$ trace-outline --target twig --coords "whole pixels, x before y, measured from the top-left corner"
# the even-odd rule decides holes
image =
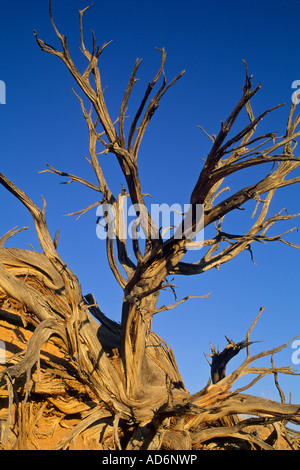
[[[203,296],[187,296],[179,301],[174,303],[174,304],[166,306],[165,305],[159,308],[154,311],[154,314],[161,313],[159,312],[170,310],[174,308],[184,302],[185,302],[190,299],[208,299],[211,293],[211,292]]]

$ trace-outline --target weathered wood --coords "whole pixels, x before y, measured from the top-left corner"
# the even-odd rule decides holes
[[[214,384],[221,380],[225,377],[226,367],[229,361],[235,356],[243,349],[249,346],[252,342],[243,341],[238,343],[235,343],[231,340],[226,337],[228,343],[224,349],[220,352],[215,350],[215,349],[211,344],[212,353],[208,356],[212,358],[210,368],[211,366],[211,377]]]
[[[300,167],[300,159],[294,155],[295,141],[299,136],[300,115],[294,116],[296,108],[294,104],[290,107],[285,135],[279,138],[274,132],[255,136],[261,120],[277,107],[265,111],[255,118],[251,106],[251,98],[259,92],[260,84],[253,89],[246,64],[246,80],[241,96],[216,136],[208,136],[213,143],[190,196],[192,223],[187,224],[187,214],[182,222],[183,232],[181,239],[172,236],[164,241],[147,208],[139,176],[138,155],[143,136],[164,95],[182,76],[182,71],[168,84],[164,74],[166,51],[161,49],[161,62],[157,73],[147,87],[130,123],[128,141],[125,137],[125,115],[142,60],[136,61],[123,96],[117,122],[111,118],[105,101],[99,64],[100,55],[109,43],[97,48],[93,32],[93,50],[89,52],[84,42],[83,15],[90,7],[79,12],[80,41],[82,53],[88,63],[82,74],[70,54],[66,37],[58,31],[53,19],[50,0],[50,20],[61,45],[61,51],[46,43],[35,34],[36,41],[42,51],[57,57],[63,62],[91,106],[88,112],[81,96],[76,93],[88,129],[90,161],[97,183],[47,165],[47,171],[91,189],[98,196],[91,205],[73,214],[81,215],[99,204],[108,204],[117,212],[114,221],[107,211],[104,217],[106,231],[116,237],[107,237],[106,250],[109,265],[116,280],[123,291],[122,316],[120,324],[109,319],[101,310],[92,294],[83,297],[79,281],[58,253],[58,234],[52,239],[48,230],[45,215],[46,202],[41,210],[26,194],[4,175],[0,173],[0,182],[30,213],[34,221],[42,252],[5,248],[5,243],[22,229],[13,229],[0,238],[0,331],[10,350],[6,364],[0,364],[0,432],[2,448],[39,448],[42,444],[37,435],[48,413],[55,417],[54,424],[46,434],[67,426],[73,418],[72,428],[51,447],[57,449],[75,448],[81,438],[82,445],[99,449],[181,449],[185,450],[196,449],[209,442],[238,441],[251,448],[271,449],[280,446],[283,439],[293,449],[299,448],[300,439],[285,426],[289,422],[300,424],[300,406],[286,403],[281,393],[281,403],[242,394],[256,381],[268,374],[273,374],[279,391],[278,373],[296,375],[290,367],[275,367],[273,357],[290,343],[250,356],[250,335],[263,309],[253,322],[244,340],[238,343],[228,340],[228,344],[221,353],[212,347],[211,383],[195,394],[188,393],[178,369],[173,351],[152,329],[153,316],[189,300],[191,295],[168,306],[158,306],[160,292],[166,288],[175,289],[169,280],[169,275],[193,275],[203,273],[232,259],[243,251],[248,250],[253,261],[252,245],[256,242],[280,242],[299,248],[283,238],[292,230],[273,236],[266,236],[267,231],[277,223],[292,219],[298,215],[268,214],[276,190],[300,181],[300,176],[287,177]],[[216,234],[203,242],[202,259],[185,263],[184,257],[190,245],[189,230],[198,227],[195,212],[196,204],[204,204],[204,227],[215,225]],[[271,162],[277,163],[264,178],[221,200],[229,176],[244,169]],[[221,228],[227,213],[238,210],[251,199],[257,203],[251,228],[244,234],[229,233]],[[100,164],[98,144],[106,154],[110,153],[118,162],[126,185],[120,194],[112,194]],[[133,235],[131,251],[122,231],[125,216],[121,201],[128,197],[136,209],[136,217],[132,230],[132,235],[140,225],[145,235],[144,249]],[[248,355],[237,369],[226,377],[227,363],[245,347]],[[233,126],[245,109],[250,121],[241,131],[232,135]],[[236,380],[247,374],[254,374],[256,378],[240,389],[232,390]],[[254,361],[269,354],[272,358],[271,367],[255,367]],[[253,432],[267,428],[267,438]],[[236,416],[245,414],[252,418],[242,419]],[[44,353],[50,345],[57,349]]]

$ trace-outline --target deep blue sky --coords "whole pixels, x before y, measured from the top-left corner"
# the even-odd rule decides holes
[[[300,78],[299,52],[300,36],[299,22],[300,2],[295,0],[241,2],[192,0],[108,1],[95,0],[93,8],[85,14],[86,44],[91,44],[90,29],[94,29],[98,44],[114,40],[101,56],[102,85],[108,85],[105,94],[112,117],[117,117],[120,104],[135,58],[143,58],[135,94],[127,114],[132,114],[149,80],[153,78],[160,63],[160,55],[154,47],[165,47],[167,54],[165,70],[168,81],[185,68],[186,74],[163,98],[160,107],[147,131],[139,156],[140,171],[144,192],[151,193],[155,203],[187,203],[201,167],[201,159],[207,155],[211,142],[196,126],[201,125],[211,134],[218,132],[221,120],[225,119],[241,95],[246,73],[241,59],[246,59],[255,84],[262,82],[262,89],[253,101],[254,115],[285,101],[286,106],[269,115],[262,123],[261,132],[276,131],[284,133],[292,91],[292,82]],[[89,166],[83,157],[88,154],[87,130],[78,101],[71,91],[74,81],[58,58],[41,52],[34,39],[33,30],[48,43],[59,46],[49,20],[47,0],[8,1],[0,0],[0,79],[5,81],[7,89],[7,104],[0,106],[1,140],[1,172],[7,175],[38,204],[42,205],[41,193],[46,198],[48,226],[52,234],[60,227],[60,254],[78,276],[84,293],[93,292],[100,306],[108,316],[120,321],[122,293],[107,267],[104,242],[96,238],[96,213],[92,211],[77,221],[63,215],[83,208],[96,200],[98,195],[78,185],[60,185],[58,176],[38,173],[47,162],[59,169],[94,179]],[[245,252],[222,268],[194,278],[176,278],[178,299],[187,295],[203,295],[213,291],[209,300],[193,300],[154,319],[154,328],[173,348],[183,377],[189,390],[194,393],[206,384],[210,370],[202,353],[210,353],[209,341],[220,348],[225,346],[225,334],[236,341],[241,341],[261,306],[268,307],[252,335],[252,339],[266,341],[253,346],[254,353],[285,342],[300,333],[299,316],[299,251],[280,244],[252,246],[257,266],[251,262],[249,253]],[[31,218],[12,196],[0,188],[2,214],[0,226],[2,235],[14,226],[30,226],[29,230],[15,237],[8,246],[39,248]],[[53,0],[53,13],[59,30],[68,37],[70,49],[82,69],[85,64],[79,51],[78,11],[89,4],[84,0]],[[285,207],[292,213],[300,212],[300,186],[279,191],[271,207],[272,213]],[[118,191],[123,180],[113,159],[107,156],[103,161],[103,167],[113,190]],[[299,378],[281,377],[280,382],[286,394],[292,393],[292,401],[300,403]],[[278,395],[272,380],[267,378],[258,383],[252,392],[275,399]],[[263,175],[261,168],[244,173],[231,183],[237,187]],[[240,212],[232,220],[232,232],[242,232],[246,226],[245,214]],[[292,365],[291,358],[293,351],[290,346],[274,360],[277,365]],[[289,241],[300,244],[299,231],[287,236]],[[297,225],[295,220],[277,228],[278,233]],[[163,303],[173,303],[173,294],[164,294]],[[242,356],[231,363],[233,367],[241,361]],[[202,254],[195,252],[195,260]],[[300,372],[300,364],[293,368]]]

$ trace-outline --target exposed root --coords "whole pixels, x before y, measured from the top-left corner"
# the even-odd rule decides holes
[[[173,368],[174,358],[167,346],[155,334],[148,336],[149,352],[153,367],[161,369],[161,377],[167,377],[163,382],[151,387],[151,399],[146,393],[139,403],[127,397],[125,392],[113,395],[108,390],[122,391],[113,382],[109,382],[104,368],[103,373],[104,381],[100,367],[96,376],[91,370],[90,375],[79,374],[81,358],[67,356],[70,349],[66,332],[52,319],[43,320],[32,333],[18,322],[20,311],[9,312],[2,310],[0,314],[2,319],[0,330],[1,336],[11,334],[7,354],[13,347],[20,352],[7,356],[7,366],[0,369],[1,386],[0,390],[1,410],[1,445],[3,449],[48,448],[49,443],[53,443],[52,449],[73,449],[80,448],[141,450],[146,449],[186,450],[191,449],[219,449],[226,448],[249,449],[300,448],[299,435],[287,427],[287,423],[300,424],[300,407],[243,394],[241,390],[233,390],[233,386],[240,376],[256,373],[258,380],[267,374],[274,374],[278,388],[278,373],[295,374],[291,368],[275,368],[273,358],[272,368],[261,368],[249,367],[252,362],[261,357],[281,351],[289,343],[252,357],[249,349],[246,358],[236,370],[213,384],[192,395],[184,387],[180,378]],[[118,350],[113,350],[104,344],[106,361],[101,362],[113,372],[110,378],[119,377],[123,370],[118,359]],[[217,353],[221,358],[228,357],[228,350],[239,351],[250,345],[249,337],[257,318],[242,341],[236,345],[230,340],[223,352]],[[117,325],[111,324],[112,328],[117,332]],[[61,436],[59,443],[54,436]],[[168,364],[170,373],[166,375]],[[110,322],[103,317],[108,326]]]

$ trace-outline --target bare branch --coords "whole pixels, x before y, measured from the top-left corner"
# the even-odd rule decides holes
[[[40,210],[26,194],[12,183],[10,180],[0,173],[0,183],[22,203],[32,215],[35,225],[40,244],[46,256],[52,265],[61,276],[64,282],[67,296],[71,305],[77,305],[80,303],[82,295],[76,276],[69,270],[58,254],[56,250],[55,244],[50,235],[47,226],[44,212]],[[11,278],[10,283],[16,282]]]
[[[19,233],[24,230],[26,230],[29,228],[27,227],[22,227],[18,229],[16,228],[18,227],[14,227],[14,228],[10,230],[4,235],[0,238],[0,247],[3,247],[8,240],[13,236],[18,233]]]
[[[126,147],[125,140],[124,124],[125,112],[126,112],[128,103],[133,87],[137,80],[135,77],[138,69],[142,61],[142,59],[136,59],[136,61],[131,75],[128,84],[121,104],[119,118],[119,134],[121,146],[124,148]],[[128,148],[130,148],[130,144],[128,144]]]
[[[254,328],[263,312],[264,312],[265,308],[266,307],[261,307],[259,312],[258,314],[255,318],[247,332],[246,337],[246,342],[250,343],[249,342],[250,336]],[[250,349],[248,345],[247,348],[247,358],[250,359]]]
[[[214,144],[215,141],[215,137],[214,137],[210,135],[204,130],[202,126],[196,126],[201,129],[205,135],[211,139]]]
[[[278,372],[277,372],[275,367],[273,355],[271,357],[271,362],[272,368],[274,371],[274,379],[276,387],[279,393],[281,399],[281,403],[285,403],[285,397],[283,392],[279,384],[278,379]]]
[[[162,54],[161,65],[156,75],[153,80],[149,83],[144,96],[139,107],[137,112],[132,122],[129,134],[128,143],[128,147],[130,154],[132,150],[134,134],[136,130],[137,123],[142,113],[147,101],[149,96],[157,81],[160,77],[163,71],[163,67],[165,62],[166,57],[166,53],[164,49],[161,50]]]
[[[190,299],[208,299],[211,293],[211,292],[203,296],[187,296],[171,305],[166,306],[164,305],[154,311],[154,314],[161,313],[159,312],[170,310],[185,302]]]
[[[134,145],[133,153],[136,159],[138,155],[138,151],[144,134],[147,127],[154,113],[158,107],[159,102],[162,97],[170,87],[174,85],[183,75],[186,71],[181,71],[167,86],[165,79],[161,87],[156,94],[152,99],[149,104],[138,130]]]
[[[46,166],[51,169],[47,170],[43,170],[38,173],[51,173],[55,174],[59,176],[70,178],[70,180],[66,182],[60,183],[63,184],[68,184],[73,182],[77,182],[82,184],[95,191],[99,192],[100,190],[99,186],[97,186],[81,177],[62,171],[56,169],[52,166],[46,162]]]
[[[99,137],[96,132],[95,125],[92,120],[91,115],[91,111],[88,115],[83,104],[83,100],[74,92],[74,93],[78,98],[80,102],[82,111],[88,127],[89,133],[89,150],[91,158],[91,162],[97,178],[99,183],[99,188],[104,197],[105,201],[112,203],[115,199],[109,189],[107,184],[103,173],[98,160],[96,149],[96,144]]]
[[[83,34],[83,25],[82,18],[83,20],[83,15],[88,9],[92,7],[93,3],[82,10],[79,11],[80,30],[80,38],[82,50],[87,59],[89,60],[91,59],[91,55],[85,47],[84,43]],[[93,47],[93,52],[95,48],[96,47]],[[93,54],[94,56],[94,53]]]
[[[102,200],[94,203],[83,209],[72,213],[66,214],[66,216],[71,216],[78,215],[77,220],[82,216],[88,212],[91,209],[100,205],[103,201],[104,200]]]

